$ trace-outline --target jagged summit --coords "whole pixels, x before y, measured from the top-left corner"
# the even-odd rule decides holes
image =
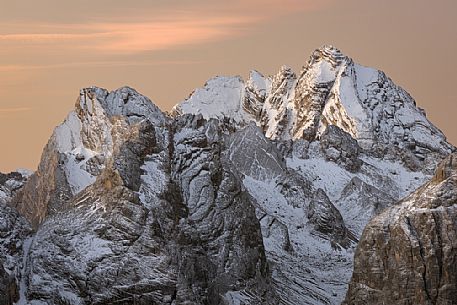
[[[125,117],[129,123],[137,122],[143,119],[147,119],[156,124],[163,124],[165,120],[164,114],[162,112],[149,98],[140,94],[135,89],[125,86],[111,92],[109,92],[105,89],[96,87],[84,88],[80,90],[80,97],[77,104],[77,110],[87,111],[90,115],[94,111],[93,107],[101,106],[108,117],[118,116]]]
[[[444,135],[427,119],[423,110],[417,107],[413,98],[401,88],[394,84],[383,72],[356,64],[339,50],[332,46],[324,46],[314,52],[298,77],[289,67],[282,67],[276,75],[267,77],[256,71],[251,72],[248,80],[244,81],[238,77],[233,78],[221,77],[208,81],[202,89],[198,89],[186,100],[174,107],[174,112],[180,114],[186,113],[201,114],[206,118],[218,118],[227,117],[242,126],[253,120],[265,133],[270,138],[275,140],[302,139],[312,141],[319,138],[329,125],[335,125],[351,135],[366,150],[376,154],[398,155],[402,150],[406,162],[411,166],[418,166],[418,162],[426,160],[428,151],[440,154],[448,154],[453,148],[447,143]]]
[[[342,51],[335,47],[331,45],[324,45],[313,52],[307,64],[308,66],[320,61],[325,61],[331,64],[333,68],[340,66],[344,63],[349,63],[353,60],[346,56]]]

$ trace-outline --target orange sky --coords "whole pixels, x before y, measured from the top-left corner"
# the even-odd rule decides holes
[[[298,71],[314,49],[324,44],[333,44],[360,63],[383,70],[398,84],[405,88],[427,112],[429,117],[448,137],[452,143],[457,144],[457,106],[453,92],[457,68],[457,0],[344,0],[262,0],[139,0],[135,1],[105,0],[80,0],[76,1],[46,0],[35,1],[23,0],[8,1],[0,0],[0,142],[2,146],[0,157],[0,171],[9,171],[19,167],[36,168],[41,152],[54,127],[60,123],[72,108],[81,87],[96,85],[112,90],[124,85],[132,86],[149,97],[164,110],[168,110],[211,77],[217,75],[247,75],[249,70],[256,69],[267,74],[274,74],[285,63]]]

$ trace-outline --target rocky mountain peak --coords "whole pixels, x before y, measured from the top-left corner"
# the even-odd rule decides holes
[[[311,57],[313,59],[320,59],[325,60],[332,63],[336,66],[340,65],[342,63],[347,61],[351,61],[351,59],[344,54],[341,50],[336,47],[332,45],[324,45],[314,51]]]
[[[163,112],[146,97],[129,87],[123,87],[111,92],[98,87],[82,88],[74,109],[61,124],[57,127],[44,150],[38,170],[14,199],[14,203],[20,212],[24,215],[36,226],[45,218],[48,213],[52,214],[62,202],[77,194],[96,181],[97,176],[112,162],[112,157],[124,148],[124,143],[140,136],[141,124],[148,122],[157,128],[165,126],[167,118]]]
[[[318,70],[323,68],[328,70],[337,71],[344,66],[352,63],[352,59],[344,55],[342,51],[331,45],[325,45],[314,51],[305,65],[302,72],[302,75],[307,73],[311,69],[317,65],[318,69],[312,72],[320,72]],[[322,78],[318,81],[331,81],[330,75],[324,75],[328,78]],[[329,71],[322,71],[328,74]]]
[[[356,64],[339,50],[332,46],[324,46],[314,52],[298,77],[289,67],[283,66],[276,75],[267,77],[256,71],[250,73],[249,79],[245,82],[238,77],[218,77],[207,82],[203,89],[197,89],[188,99],[174,107],[176,113],[202,114],[204,118],[223,118],[236,122],[237,126],[245,126],[251,121],[255,122],[263,131],[268,138],[275,140],[296,140],[301,139],[311,142],[318,140],[325,132],[328,126],[335,125],[355,139],[362,149],[374,155],[382,155],[388,158],[399,158],[411,169],[421,168],[432,174],[435,155],[444,156],[451,152],[453,148],[447,143],[444,135],[427,119],[423,110],[417,107],[415,101],[408,93],[398,86],[381,71]]]
[[[165,120],[165,117],[161,110],[148,98],[140,94],[135,89],[125,86],[111,92],[109,92],[105,89],[96,87],[84,88],[80,90],[80,96],[76,105],[76,111],[80,111],[80,115],[85,114],[92,115],[96,113],[97,107],[101,107],[108,117],[118,116],[122,117],[130,124],[146,119],[150,120],[153,124],[163,124]]]
[[[284,66],[281,66],[278,72],[273,78],[274,79],[294,78],[296,77],[295,73],[292,68],[286,65],[282,65]]]
[[[246,82],[246,87],[259,94],[264,96],[266,94],[267,86],[267,80],[263,74],[256,70],[251,70],[249,74],[249,78]]]

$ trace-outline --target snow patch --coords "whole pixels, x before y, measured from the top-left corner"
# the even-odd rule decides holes
[[[14,303],[17,305],[24,305],[28,304],[26,296],[27,288],[27,258],[28,258],[31,246],[34,240],[34,237],[31,237],[24,240],[23,245],[23,250],[22,267],[20,275],[19,292],[19,298],[18,302]]]
[[[74,147],[78,146],[82,143],[80,134],[81,130],[81,122],[77,115],[75,111],[71,111],[68,115],[64,122],[56,128],[54,132],[57,150],[62,153],[70,151],[74,149]]]
[[[202,114],[205,119],[214,118],[220,118],[227,117],[231,118],[237,122],[242,122],[249,120],[249,116],[241,107],[242,103],[241,102],[244,97],[244,93],[245,87],[243,81],[238,77],[217,77],[208,81],[203,88],[196,89],[192,95],[185,101],[178,105],[178,107],[183,113]]]
[[[223,297],[225,302],[227,302],[228,305],[240,305],[249,304],[251,300],[251,298],[249,296],[242,292],[238,291],[227,291]]]
[[[74,150],[67,154],[67,161],[65,165],[65,173],[67,180],[70,185],[72,193],[77,194],[88,186],[94,183],[97,178],[85,170],[86,162],[91,158],[97,155],[97,153],[88,149],[84,147],[78,147],[74,149]]]

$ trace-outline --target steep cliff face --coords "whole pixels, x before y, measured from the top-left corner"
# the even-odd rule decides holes
[[[457,267],[455,263],[457,259],[457,154],[453,154],[444,160],[438,167],[432,180],[396,205],[387,209],[368,224],[364,231],[355,256],[353,275],[344,304],[455,304],[457,300]]]

